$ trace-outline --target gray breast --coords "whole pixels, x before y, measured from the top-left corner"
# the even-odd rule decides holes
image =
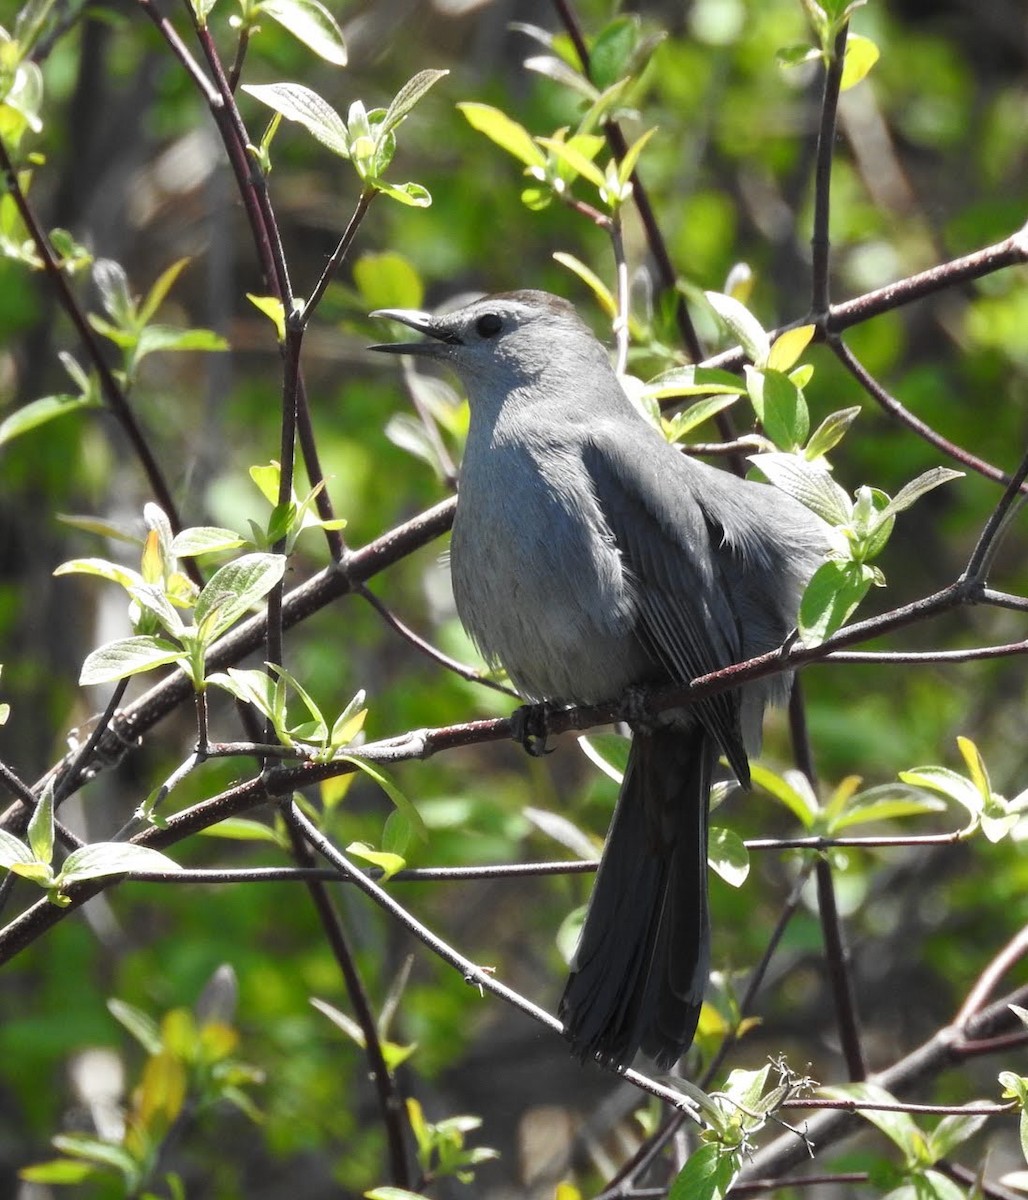
[[[569,451],[538,453],[523,445],[505,445],[474,457],[471,471],[465,458],[453,531],[451,563],[455,600],[462,622],[486,659],[502,664],[525,699],[585,703],[618,697],[628,685],[644,679],[648,664],[634,634],[635,606],[631,584],[580,461]]]

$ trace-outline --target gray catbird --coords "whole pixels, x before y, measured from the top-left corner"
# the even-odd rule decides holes
[[[566,301],[540,291],[523,290],[488,297],[441,316],[403,309],[372,314],[402,322],[430,340],[374,348],[439,360],[458,374],[470,400],[470,429],[461,469],[451,553],[454,596],[461,621],[487,660],[502,664],[525,700],[585,704],[618,698],[630,689],[682,682],[780,646],[794,626],[800,593],[827,548],[824,528],[811,513],[774,487],[745,481],[684,456],[637,412],[622,389],[604,348]],[[708,975],[707,812],[712,773],[721,752],[743,786],[750,781],[747,754],[758,747],[764,704],[783,698],[789,682],[779,675],[636,723],[627,768],[560,1012],[567,1037],[577,1055],[626,1066],[640,1048],[666,1070],[692,1042]]]

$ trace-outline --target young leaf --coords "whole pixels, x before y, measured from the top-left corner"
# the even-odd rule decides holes
[[[364,860],[381,869],[383,881],[387,881],[398,871],[403,869],[406,864],[404,859],[400,855],[384,851],[376,851],[365,843],[361,842],[352,842],[346,848],[347,853]]]
[[[767,364],[768,368],[782,372],[788,372],[794,367],[800,356],[809,344],[815,331],[815,325],[806,325],[785,331],[777,338],[771,347]]]
[[[817,646],[843,625],[865,596],[874,579],[871,569],[857,563],[829,560],[819,567],[808,584],[801,601],[798,622],[800,636],[805,646]]]
[[[336,756],[334,761],[343,761],[351,763],[377,783],[386,793],[397,809],[406,815],[410,821],[412,829],[421,841],[427,840],[427,831],[420,815],[415,807],[402,791],[377,767],[373,766],[367,761],[354,756],[342,754]]]
[[[564,252],[554,252],[553,257],[555,261],[564,266],[575,274],[590,288],[601,307],[608,317],[613,318],[617,312],[617,307],[613,295],[599,277],[583,263],[573,256]]]
[[[273,296],[259,296],[246,292],[247,299],[261,312],[271,320],[275,327],[279,342],[285,342],[285,321],[284,306],[281,300]]]
[[[27,844],[5,830],[0,829],[0,869],[10,869],[16,864],[29,862],[33,861],[33,853]]]
[[[165,855],[150,848],[123,842],[100,842],[86,845],[74,850],[65,861],[61,871],[54,881],[55,887],[62,889],[81,881],[125,873],[144,874],[162,874],[181,870],[179,864]]]
[[[347,52],[343,33],[333,14],[318,0],[260,0],[259,11],[270,16],[295,37],[325,61],[341,67],[347,64]]]
[[[525,128],[494,107],[476,102],[461,102],[457,106],[471,126],[488,137],[497,145],[529,167],[545,167],[546,156]]]
[[[824,467],[788,453],[770,452],[750,456],[749,461],[759,468],[768,480],[820,516],[830,525],[845,525],[851,520],[852,504],[846,493],[833,479]]]
[[[739,377],[723,370],[692,365],[673,368],[656,376],[645,385],[645,393],[660,399],[692,395],[729,395],[735,397],[743,394],[746,389]]]
[[[944,467],[938,467],[925,472],[903,487],[880,514],[880,518],[894,515],[908,508],[923,495],[946,482],[963,477],[964,472]]]
[[[416,269],[406,257],[394,251],[386,251],[378,253],[367,252],[358,258],[353,267],[353,277],[363,304],[368,311],[383,308],[401,308],[420,309],[424,298],[424,286]]]
[[[90,397],[63,394],[49,396],[27,403],[0,422],[0,446],[33,429],[65,414],[85,408],[96,408],[101,405]]]
[[[405,118],[434,84],[449,74],[449,70],[427,69],[419,72],[404,84],[397,93],[388,107],[378,131],[379,138],[393,131]]]
[[[770,344],[767,334],[753,315],[741,304],[731,297],[708,290],[704,294],[710,306],[736,339],[755,366],[761,367],[766,364],[770,351]]]
[[[811,436],[804,450],[804,458],[813,462],[824,456],[841,441],[849,427],[861,411],[860,406],[856,406],[835,412],[826,417]]]
[[[736,888],[741,887],[748,876],[750,865],[749,854],[741,838],[733,831],[723,827],[711,827],[708,848],[708,865],[729,885]]]
[[[295,83],[282,82],[268,85],[243,85],[243,90],[287,119],[299,123],[319,141],[334,153],[343,158],[350,158],[350,138],[343,120],[327,101],[310,89]]]
[[[195,624],[202,629],[206,640],[214,640],[241,618],[283,578],[286,564],[286,556],[262,553],[254,553],[243,556],[219,569],[211,578],[201,592],[194,610]]]
[[[130,1033],[150,1055],[156,1055],[162,1050],[162,1043],[160,1030],[156,1022],[144,1011],[116,998],[107,1000],[107,1007],[112,1016]]]
[[[90,653],[85,659],[80,673],[79,682],[82,686],[113,682],[128,676],[173,663],[184,656],[182,648],[160,638],[152,636],[141,635],[111,642]]]
[[[842,75],[840,85],[840,91],[846,91],[864,79],[878,60],[880,53],[876,44],[870,39],[862,35],[850,32],[847,38]]]
[[[129,291],[127,276],[121,265],[111,259],[98,259],[93,266],[93,280],[99,291],[104,310],[119,329],[126,330],[135,326],[137,322],[136,308]]]
[[[171,543],[171,551],[177,557],[190,557],[203,554],[237,549],[245,543],[245,539],[241,538],[235,531],[216,527],[191,527],[182,531],[174,537]]]
[[[47,782],[28,823],[27,836],[33,859],[38,862],[48,864],[52,861],[54,845],[54,791],[52,779]]]
[[[665,422],[665,432],[668,439],[672,443],[680,441],[698,427],[721,411],[737,402],[739,396],[723,394],[697,401]]]

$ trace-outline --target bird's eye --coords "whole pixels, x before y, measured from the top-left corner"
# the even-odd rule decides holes
[[[475,326],[477,333],[484,338],[490,338],[496,335],[502,329],[502,319],[496,312],[487,312],[478,319]]]

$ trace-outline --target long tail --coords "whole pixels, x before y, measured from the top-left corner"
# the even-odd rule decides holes
[[[622,788],[595,883],[588,913],[559,1012],[575,1055],[628,1066],[639,1049],[655,1059],[660,1069],[668,1070],[693,1041],[709,970],[710,931],[707,894],[707,820],[710,782],[717,749],[707,733],[699,726],[689,729],[662,729],[635,734]]]

